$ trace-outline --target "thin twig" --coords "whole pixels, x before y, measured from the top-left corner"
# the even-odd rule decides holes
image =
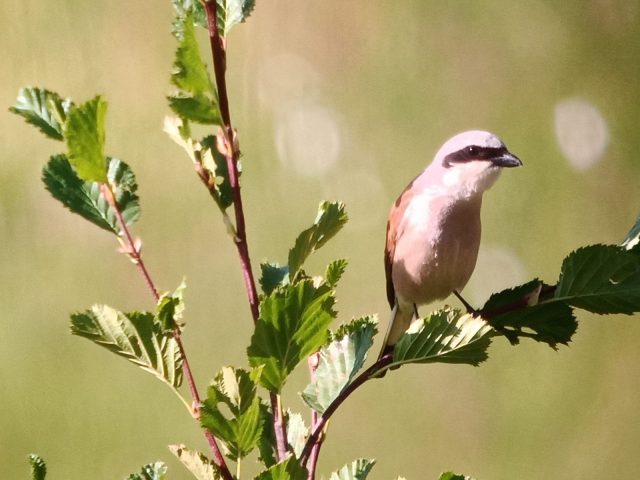
[[[147,285],[151,291],[156,303],[160,298],[159,293],[142,259],[140,250],[136,245],[125,221],[115,199],[115,195],[111,185],[102,183],[100,187],[102,195],[115,213],[117,221],[123,236],[127,253],[143,276]],[[182,360],[182,370],[187,381],[194,405],[191,413],[199,423],[200,418],[200,407],[201,401],[180,335],[179,329],[175,329],[173,336],[179,349]],[[225,480],[234,480],[227,466],[224,458],[215,438],[208,430],[204,429],[204,433],[212,451],[214,459],[214,462]]]
[[[252,269],[247,238],[244,212],[239,181],[238,161],[240,153],[238,140],[232,125],[229,104],[226,82],[226,53],[224,41],[218,32],[217,14],[218,2],[214,0],[204,1],[205,10],[207,15],[207,23],[213,62],[218,101],[222,122],[222,129],[224,144],[223,153],[226,160],[229,180],[233,195],[233,201],[235,217],[235,242],[239,257],[246,291],[254,325],[258,322],[259,314],[259,305],[256,284]],[[284,460],[288,450],[286,428],[282,407],[279,396],[271,393],[270,399],[278,460]]]
[[[315,480],[315,476],[320,449],[325,437],[322,435],[313,445],[311,451],[309,461],[306,466],[308,474],[308,480]],[[315,353],[308,358],[308,363],[310,375],[310,379],[312,384],[316,381],[316,372],[319,360],[319,354]],[[313,431],[316,427],[319,421],[319,414],[313,409],[311,409],[311,430]]]

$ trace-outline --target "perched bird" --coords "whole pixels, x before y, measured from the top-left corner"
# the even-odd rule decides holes
[[[388,221],[385,253],[384,257],[388,300],[392,309],[392,314],[381,356],[392,351],[394,346],[417,314],[417,306],[430,303],[454,293],[471,312],[471,306],[463,300],[459,293],[467,283],[475,267],[481,236],[480,212],[483,193],[495,183],[503,168],[522,166],[520,159],[508,151],[504,143],[494,134],[484,131],[466,131],[451,138],[440,148],[431,164],[407,186],[391,208]]]

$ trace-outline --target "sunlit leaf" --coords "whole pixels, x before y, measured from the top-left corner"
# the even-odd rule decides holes
[[[294,456],[289,456],[287,459],[280,463],[271,467],[265,471],[256,476],[254,480],[307,480],[307,471]]]
[[[217,0],[217,16],[218,30],[221,37],[226,37],[232,27],[239,23],[244,22],[248,18],[255,6],[255,0]]]
[[[335,300],[332,289],[326,285],[315,286],[311,280],[305,280],[293,285],[287,285],[276,290],[261,300],[260,315],[248,351],[250,364],[255,367],[265,365],[260,382],[268,389],[275,392],[280,390],[292,370],[310,354],[316,351],[326,342],[328,333],[327,328],[336,315],[333,307]]]
[[[203,124],[221,124],[220,115],[218,107],[214,100],[202,94],[191,96],[180,94],[167,97],[171,109],[179,116],[187,120]]]
[[[375,460],[360,458],[344,466],[339,470],[331,474],[329,480],[365,480],[375,464]]]
[[[348,264],[348,260],[344,259],[338,259],[331,262],[327,267],[325,274],[325,278],[328,284],[335,287],[339,281],[346,270]]]
[[[477,365],[488,358],[487,352],[493,330],[481,317],[464,314],[459,310],[447,307],[430,314],[425,318],[414,321],[395,346],[392,367],[398,366],[406,363],[427,363],[438,362]]]
[[[313,225],[301,233],[296,240],[293,248],[289,251],[288,262],[289,271],[291,280],[293,281],[301,267],[308,257],[316,250],[320,248],[340,230],[344,226],[348,219],[344,208],[344,204],[340,202],[322,202],[319,206],[318,213]]]
[[[156,311],[156,315],[161,325],[164,332],[172,332],[179,328],[181,329],[184,325],[182,321],[183,315],[185,309],[184,300],[184,291],[187,287],[184,279],[173,294],[163,294],[157,303]]]
[[[66,207],[72,212],[80,215],[100,227],[117,235],[121,235],[121,229],[118,223],[115,210],[111,207],[101,193],[99,183],[82,181],[73,169],[65,155],[57,155],[52,157],[43,169],[42,178],[47,190]],[[124,221],[128,225],[132,224],[139,218],[140,212],[139,200],[136,192],[137,186],[134,175],[128,165],[118,159],[108,158],[108,178],[111,185],[115,187],[115,199]]]
[[[167,383],[175,387],[180,386],[182,379],[182,358],[176,342],[172,335],[163,333],[160,323],[151,313],[141,312],[136,312],[125,314],[105,305],[95,305],[89,310],[71,315],[71,330],[73,334],[84,337],[123,357]]]
[[[225,444],[232,458],[236,459],[244,457],[250,453],[258,444],[262,432],[263,424],[260,409],[260,399],[257,394],[257,386],[255,382],[255,377],[259,377],[260,370],[255,371],[251,374],[243,370],[225,366],[216,376],[208,389],[207,397],[201,410],[201,421],[202,425]],[[224,414],[226,410],[230,411],[231,417],[227,418]],[[223,405],[225,410],[221,409]]]
[[[44,461],[41,457],[36,454],[29,454],[29,461],[31,469],[31,476],[32,480],[45,480],[47,469],[46,465]]]
[[[640,311],[640,257],[632,252],[622,247],[610,245],[593,245],[578,249],[570,254],[563,262],[559,281],[555,294],[554,301],[562,301],[579,308],[600,314],[609,314],[618,313],[631,314]]]
[[[640,242],[640,215],[627,235],[621,246],[628,250],[636,249],[636,248]]]
[[[166,477],[167,468],[165,464],[161,462],[157,462],[152,464],[148,464],[142,467],[140,473],[131,474],[127,478],[127,480],[164,480],[168,477]]]
[[[28,87],[20,89],[15,105],[9,110],[21,116],[29,123],[37,127],[42,133],[51,138],[57,140],[64,140],[64,126],[69,110],[73,105],[70,99],[63,99],[57,93],[41,88]]]
[[[373,343],[373,338],[377,330],[377,322],[375,317],[365,317],[353,321],[341,327],[333,336],[333,340],[320,350],[317,368],[315,372],[315,380],[307,386],[302,395],[304,400],[308,405],[319,413],[323,413],[326,409],[338,396],[351,381],[362,367],[366,359],[367,353]]]
[[[295,456],[299,458],[309,434],[309,430],[300,414],[289,412],[287,426],[287,442],[293,451]]]
[[[218,470],[215,464],[203,454],[199,452],[190,450],[183,445],[170,445],[169,449],[191,473],[197,480],[218,480],[222,478],[218,473]]]
[[[289,274],[288,266],[283,266],[276,263],[264,262],[260,264],[261,270],[261,276],[259,281],[263,292],[267,295],[271,294],[275,289],[281,286],[286,285],[289,281],[288,272]]]
[[[184,18],[189,11],[192,16],[192,21],[193,25],[207,29],[207,21],[205,9],[201,0],[173,0],[173,4],[175,12],[175,17],[173,23],[173,33],[179,40],[182,39],[182,34],[184,26]]]
[[[65,126],[65,138],[68,149],[68,159],[78,176],[84,181],[107,182],[107,163],[104,152],[105,136],[105,118],[107,103],[99,96],[83,104],[70,109]]]

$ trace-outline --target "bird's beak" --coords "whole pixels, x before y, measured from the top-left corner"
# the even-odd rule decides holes
[[[522,166],[523,164],[521,160],[517,157],[509,152],[505,152],[505,153],[497,157],[491,159],[491,161],[495,166],[508,168]]]

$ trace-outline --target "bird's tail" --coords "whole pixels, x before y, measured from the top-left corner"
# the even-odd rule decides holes
[[[415,307],[402,309],[396,301],[393,309],[392,309],[388,327],[383,345],[378,360],[388,353],[392,352],[395,345],[403,334],[409,327],[414,317],[416,311]]]

